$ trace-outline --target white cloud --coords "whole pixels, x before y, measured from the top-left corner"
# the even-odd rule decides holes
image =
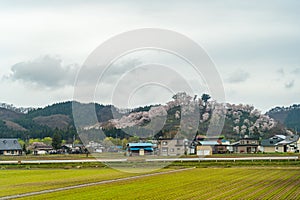
[[[73,85],[74,83],[75,76],[78,66],[74,65],[62,66],[62,60],[57,57],[52,57],[47,55],[38,58],[32,61],[22,62],[16,64],[11,67],[11,74],[6,77],[11,80],[17,81],[21,81],[26,83],[41,87],[46,87],[50,88],[63,87],[67,85]]]

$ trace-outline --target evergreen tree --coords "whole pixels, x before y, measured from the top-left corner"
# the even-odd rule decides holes
[[[62,138],[61,134],[57,128],[56,128],[54,133],[52,141],[52,145],[54,149],[60,149],[61,147],[62,142]]]

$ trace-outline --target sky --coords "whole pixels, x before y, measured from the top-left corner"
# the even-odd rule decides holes
[[[147,28],[167,29],[184,35],[197,43],[206,51],[219,73],[223,83],[226,102],[249,104],[254,106],[260,110],[266,111],[275,106],[288,106],[295,103],[299,103],[300,95],[300,2],[296,0],[277,1],[273,0],[260,0],[162,1],[65,1],[61,0],[46,1],[12,0],[0,2],[0,89],[1,93],[0,102],[12,104],[24,107],[40,107],[63,101],[72,100],[74,96],[74,83],[78,74],[89,56],[97,47],[114,36],[134,29]],[[165,74],[146,64],[153,63],[167,65],[173,69],[179,69],[186,64],[185,69],[190,67],[177,57],[164,52],[145,50],[122,57],[114,63],[112,68],[106,72],[105,81],[95,88],[95,101],[106,104],[115,103],[114,100],[122,99],[120,95],[126,86],[133,85],[130,94],[126,94],[126,102],[120,103],[120,107],[130,107],[155,103],[163,103],[171,99],[173,93],[184,89],[181,84],[185,81],[195,87],[191,95],[209,92],[204,78],[198,77],[188,70],[173,70],[164,67]],[[140,84],[139,88],[132,83],[142,74],[149,74],[158,80],[167,79],[171,87],[160,84]],[[139,72],[133,70],[135,65],[142,65]],[[114,90],[114,99],[109,95]]]

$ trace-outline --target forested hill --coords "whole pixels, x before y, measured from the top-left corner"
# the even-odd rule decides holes
[[[76,132],[74,126],[72,110],[72,106],[73,102],[69,101],[68,102],[56,103],[52,105],[46,106],[45,108],[31,109],[26,110],[26,112],[22,112],[16,108],[12,106],[7,106],[7,104],[0,104],[5,106],[0,107],[0,138],[4,137],[9,138],[15,137],[24,139],[31,138],[43,138],[48,136],[52,137],[55,131],[60,131],[62,135],[64,140],[71,140]],[[113,118],[112,109],[115,115],[120,115],[117,110],[113,106],[109,105],[93,104],[80,104],[77,102],[73,103],[78,104],[85,108],[85,106],[95,106],[95,109],[99,122],[104,122],[109,120]],[[21,109],[23,111],[26,109]]]
[[[286,129],[283,124],[292,129],[296,128],[300,131],[299,122],[300,111],[299,106],[292,106],[288,108],[275,108],[269,111],[267,115],[260,112],[252,106],[239,104],[219,104],[211,99],[209,95],[204,95],[200,98],[194,98],[184,93],[179,93],[174,95],[172,100],[163,105],[149,105],[130,110],[125,110],[121,111],[112,105],[90,104],[82,104],[71,101],[53,104],[43,108],[33,109],[19,109],[12,106],[0,107],[0,138],[6,137],[7,138],[17,137],[22,139],[52,137],[55,132],[59,131],[64,139],[71,141],[73,136],[77,134],[74,125],[72,110],[73,103],[81,106],[83,114],[77,115],[88,121],[89,116],[84,114],[85,107],[94,106],[98,120],[98,123],[83,127],[84,130],[104,130],[107,136],[127,137],[129,132],[132,136],[173,137],[180,129],[183,136],[186,134],[183,130],[197,131],[198,135],[205,135],[212,119],[212,113],[216,111],[225,114],[225,123],[221,133],[225,138],[235,140],[246,136],[260,138],[266,138],[276,134],[292,134],[292,132]],[[186,121],[181,123],[181,116],[185,116]],[[283,122],[279,124],[276,120]],[[196,106],[199,112],[195,111]],[[223,107],[219,110],[215,108]],[[197,128],[194,124],[199,124]]]
[[[293,130],[297,130],[297,132],[300,132],[300,104],[295,104],[288,107],[276,107],[267,112],[267,115],[279,121],[287,127]]]
[[[231,103],[222,104],[210,99],[210,95],[204,95],[200,98],[192,97],[184,93],[179,93],[173,96],[173,100],[163,105],[158,105],[151,107],[141,108],[124,116],[119,119],[114,119],[110,120],[106,123],[85,127],[90,130],[99,128],[111,134],[117,131],[133,134],[134,136],[143,137],[151,136],[159,138],[169,138],[178,137],[191,138],[195,133],[200,136],[205,136],[211,123],[223,117],[226,119],[222,130],[221,135],[230,140],[237,140],[244,137],[250,137],[259,139],[268,138],[276,134],[289,135],[293,134],[291,131],[286,129],[283,125],[267,115],[263,114],[252,106],[240,104],[229,104]],[[184,123],[180,123],[183,118],[184,115]]]

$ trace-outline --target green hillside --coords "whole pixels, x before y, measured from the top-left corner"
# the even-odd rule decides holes
[[[173,100],[163,105],[150,105],[120,112],[116,107],[109,105],[104,105],[91,103],[85,104],[70,101],[58,103],[41,108],[35,109],[28,109],[26,113],[18,112],[17,108],[12,109],[0,108],[0,137],[6,137],[10,138],[15,137],[22,139],[52,137],[55,131],[59,131],[63,139],[71,141],[73,137],[77,134],[74,124],[72,109],[73,104],[79,108],[76,117],[79,121],[78,125],[87,132],[97,134],[97,130],[100,128],[105,132],[106,136],[122,138],[132,136],[136,136],[142,138],[166,138],[181,137],[192,138],[198,135],[206,135],[212,121],[213,113],[218,113],[214,116],[219,118],[223,112],[225,118],[225,122],[220,134],[226,138],[232,140],[237,140],[246,136],[260,139],[269,137],[275,134],[292,134],[286,130],[285,125],[289,128],[300,130],[300,106],[295,105],[288,108],[281,108],[277,107],[271,110],[265,115],[260,112],[252,106],[239,104],[220,104],[210,99],[209,95],[197,99],[191,97],[185,93],[179,93],[173,96]],[[91,114],[86,112],[87,108],[94,108],[98,121],[96,124],[90,124]],[[181,120],[185,120],[183,124]],[[218,107],[223,108],[218,110]]]
[[[279,121],[288,128],[294,130],[298,132],[300,132],[300,104],[295,104],[288,107],[277,107],[273,108],[269,111],[267,113],[269,116]]]

